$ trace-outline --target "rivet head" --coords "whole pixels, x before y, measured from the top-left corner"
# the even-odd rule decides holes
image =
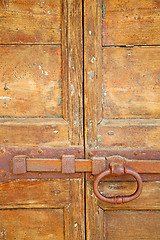
[[[108,135],[114,135],[116,133],[113,131],[108,131],[108,133],[107,131]]]
[[[134,155],[137,156],[139,154],[136,152],[134,152]]]
[[[3,149],[2,147],[0,150],[1,153],[4,153],[5,151],[4,147]]]
[[[91,157],[94,155],[93,152],[89,152],[88,155]]]
[[[2,177],[5,177],[6,175],[6,173],[4,171],[2,174]]]

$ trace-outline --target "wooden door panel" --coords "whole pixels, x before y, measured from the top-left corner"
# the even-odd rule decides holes
[[[50,1],[45,2],[29,1],[16,2],[12,1],[1,1],[0,14],[1,19],[0,28],[1,33],[0,60],[0,103],[1,109],[0,118],[0,129],[2,129],[0,136],[1,144],[9,146],[56,146],[83,145],[83,85],[83,65],[82,24],[82,2],[64,0],[62,1],[57,0],[53,3]]]
[[[104,215],[106,229],[105,227],[105,233],[106,239],[111,240],[109,239],[130,240],[148,239],[152,240],[155,239],[159,240],[160,236],[159,211],[149,211],[151,212],[145,211],[123,211],[125,212],[118,211],[108,212],[106,211]]]
[[[144,166],[147,161],[159,159],[160,141],[160,101],[159,68],[160,64],[159,55],[159,2],[150,0],[144,1],[103,0],[85,0],[84,5],[84,103],[85,108],[84,115],[86,156],[95,162],[95,168],[100,166],[100,161],[105,164],[105,157],[109,168],[109,157],[114,155],[114,160],[120,157],[128,158],[128,161],[135,159],[141,162],[140,164]],[[138,199],[122,204],[113,204],[101,201],[95,195],[93,189],[93,181],[96,176],[91,176],[87,178],[86,189],[86,223],[87,239],[98,240],[137,239],[154,239],[158,240],[160,237],[160,226],[159,221],[160,211],[160,200],[159,185],[160,176],[157,170],[157,174],[147,174],[148,172],[144,170],[145,174],[141,176],[143,180],[143,190]],[[105,196],[125,196],[135,192],[136,184],[131,177],[124,176],[124,178],[117,177],[116,172],[110,163],[110,173],[115,176],[109,176],[99,183],[99,192]],[[157,161],[153,161],[153,165],[158,171]]]
[[[14,119],[10,118],[8,119],[0,119],[0,140],[2,145],[17,146],[24,146],[28,147],[29,145],[30,147],[37,146],[46,146],[44,147],[51,146],[68,146],[69,144],[68,127],[68,122],[67,122],[63,119],[46,118],[42,119],[38,118],[30,119],[26,118]]]
[[[160,192],[160,183],[158,180],[157,182],[151,181],[145,181],[143,184],[143,191],[140,197],[133,201],[123,204],[118,205],[116,204],[108,204],[101,201],[98,201],[98,205],[103,209],[107,211],[108,210],[150,210],[150,209],[159,211],[160,205],[160,196],[159,198]],[[124,181],[120,180],[122,181],[114,181],[106,182],[104,181],[100,183],[99,187],[100,191],[104,193],[106,196],[113,195],[123,195],[132,194],[136,189],[136,182],[133,182],[133,180],[128,181]]]
[[[0,77],[1,81],[0,85],[1,89],[1,95],[0,99],[1,103],[1,111],[0,116],[4,117],[62,117],[62,100],[61,69],[61,46],[56,45],[50,46],[24,46],[20,45],[4,46],[0,45],[0,71],[1,69]]]
[[[43,170],[28,172],[21,174],[13,173],[13,157],[25,154],[29,157],[44,158],[48,160],[61,159],[63,154],[72,154],[84,157],[83,140],[83,55],[82,0],[30,1],[6,1],[0,0],[0,105],[1,109],[0,116],[0,176],[2,181],[0,185],[0,239],[35,240],[59,239],[68,240],[74,239],[85,240],[84,191],[84,174],[71,174],[53,173],[50,169],[44,173]],[[18,168],[22,167],[22,162],[18,160],[19,164]],[[7,177],[11,174],[13,176],[12,180]]]
[[[23,1],[4,1],[5,4],[1,4],[4,2],[0,0],[0,13],[1,17],[0,26],[1,32],[0,39],[0,43],[7,44],[24,44],[28,43],[41,44],[47,43],[48,44],[61,44],[61,29],[62,9],[62,5],[60,0],[56,0],[52,1],[48,0],[44,2],[40,2],[37,0],[31,1],[31,0]]]
[[[85,13],[84,30],[85,34],[84,41],[84,47],[85,51],[84,62],[85,67],[84,84],[85,94],[84,98],[85,110],[85,127],[86,147],[89,149],[99,148],[108,146],[123,147],[150,147],[159,148],[160,144],[159,139],[159,119],[160,114],[159,78],[159,46],[127,46],[125,40],[121,48],[118,43],[114,46],[103,45],[102,40],[103,33],[102,31],[104,7],[101,0],[96,0],[92,2],[86,1],[84,8]],[[121,2],[105,1],[104,4],[111,6],[115,4],[116,8],[120,10]],[[137,4],[130,0],[126,6],[126,10],[130,5]],[[155,27],[151,24],[148,28],[154,32]],[[149,1],[148,10],[153,5],[153,1]],[[158,16],[157,9],[155,4],[154,13]],[[106,10],[106,19],[108,19],[110,13]],[[111,38],[113,34],[119,31],[114,31],[109,34]],[[92,14],[88,15],[88,8]],[[156,41],[154,41],[153,45],[156,45]],[[113,142],[117,135],[117,140]],[[146,4],[142,1],[140,4]],[[130,142],[125,141],[123,137]],[[128,133],[129,137],[127,138]]]
[[[103,0],[103,45],[160,45],[160,24],[159,7],[160,9],[159,1],[150,0],[144,1],[139,1],[137,2],[133,0],[129,1],[121,0],[112,1],[114,0]]]
[[[0,204],[1,208],[2,209],[4,209],[15,208],[13,209],[20,208],[61,208],[65,206],[69,203],[69,193],[69,188],[70,182],[66,180],[62,179],[49,181],[50,180],[38,180],[34,179],[36,180],[27,180],[23,181],[21,180],[8,182],[1,184]]]
[[[159,82],[160,48],[158,47],[132,47],[122,48],[118,47],[114,48],[109,48],[103,47],[103,84],[104,88],[103,99],[103,117],[106,118],[158,118],[160,115],[160,100]]]
[[[160,182],[144,182],[144,190],[139,198],[131,202],[123,204],[108,204],[101,201],[96,198],[93,192],[92,181],[90,183],[88,180],[87,187],[87,239],[115,240],[118,239],[154,239],[158,240],[160,237],[160,225],[159,221],[160,199]],[[99,187],[101,192],[106,195],[129,194],[135,190],[136,182],[127,182],[111,181],[109,182],[101,182]]]
[[[98,126],[98,146],[104,148],[102,147],[117,148],[144,148],[155,149],[160,147],[159,137],[160,135],[160,120],[158,119],[148,119],[150,120],[144,119],[104,119]]]
[[[85,230],[84,221],[84,186],[83,175],[81,178],[66,180],[68,179],[42,180],[23,180],[7,182],[0,185],[0,223],[1,227],[0,232],[0,239],[33,239],[37,240],[46,239],[44,240],[53,239],[62,239],[66,240],[75,239],[84,239]]]
[[[63,209],[30,209],[26,210],[22,209],[15,210],[11,209],[13,210],[6,210],[0,211],[1,233],[1,238],[0,239],[24,239],[28,240],[32,239],[39,240],[43,239],[47,240],[52,239],[56,239],[60,240],[64,239],[63,236]]]

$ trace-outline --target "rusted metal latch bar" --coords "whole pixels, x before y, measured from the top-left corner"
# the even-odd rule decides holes
[[[93,189],[96,197],[105,202],[112,203],[125,203],[133,200],[139,197],[142,191],[143,185],[141,177],[138,173],[160,173],[160,161],[155,161],[157,162],[146,160],[148,161],[140,160],[141,161],[135,160],[129,160],[123,157],[119,156],[111,156],[106,158],[104,157],[93,157],[90,159],[75,159],[75,155],[62,155],[61,159],[41,159],[29,158],[24,155],[17,155],[12,160],[12,170],[13,174],[24,174],[28,172],[61,172],[65,174],[73,174],[79,172],[90,172],[94,175],[96,175],[93,185]],[[137,182],[137,189],[133,194],[124,196],[114,196],[108,197],[104,195],[100,192],[98,187],[99,183],[104,177],[113,176],[120,176],[126,174],[133,176]]]
[[[13,174],[24,174],[28,172],[52,172],[73,173],[90,172],[94,175],[96,175],[109,168],[111,162],[115,161],[114,160],[119,162],[123,161],[126,167],[134,168],[135,171],[141,173],[160,173],[160,161],[152,160],[131,160],[124,158],[120,156],[113,156],[105,158],[106,157],[93,157],[90,159],[75,159],[75,155],[62,155],[61,159],[50,159],[30,158],[26,157],[28,156],[22,155],[17,155],[19,156],[15,156],[12,160],[12,170]]]

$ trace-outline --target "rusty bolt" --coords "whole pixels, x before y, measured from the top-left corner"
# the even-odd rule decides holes
[[[4,171],[2,174],[2,177],[5,177],[6,175],[6,173]]]
[[[42,153],[42,150],[39,149],[38,152],[39,154]]]
[[[137,156],[139,154],[136,152],[134,152],[134,155]]]
[[[0,151],[2,153],[6,152],[5,151],[5,149],[1,148]]]
[[[108,131],[108,135],[114,135],[116,133],[113,131]]]
[[[91,157],[94,155],[93,152],[89,152],[88,155]]]
[[[78,153],[81,153],[81,150],[79,148]]]

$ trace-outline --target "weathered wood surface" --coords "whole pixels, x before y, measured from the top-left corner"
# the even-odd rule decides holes
[[[84,183],[83,178],[79,179],[70,179],[43,180],[30,180],[22,181],[18,180],[6,183],[0,183],[0,221],[1,225],[0,232],[0,239],[24,239],[28,240],[33,239],[37,240],[46,239],[55,239],[53,240],[62,239],[69,240],[74,239],[81,240],[85,240],[84,209]]]
[[[34,1],[30,0],[12,1],[14,0],[7,1],[9,0],[3,1],[3,5],[1,1],[0,12],[0,43],[7,44],[61,44],[61,8],[62,8],[60,0],[56,0],[52,1],[50,0],[42,1],[36,0]]]
[[[93,192],[93,181],[88,181],[86,191],[86,199],[87,235],[87,239],[102,240],[107,239],[113,240],[122,239],[154,239],[159,240],[160,234],[159,212],[160,208],[160,182],[144,182],[144,186],[143,191],[140,197],[136,200],[123,204],[108,204],[101,201],[97,199]],[[133,182],[116,182],[102,182],[99,184],[99,188],[102,193],[105,194],[109,193],[115,195],[124,193],[125,194],[131,193],[135,190],[136,184]]]
[[[69,135],[70,141],[72,145],[83,145],[83,41],[82,10],[82,0],[64,0],[63,3],[62,34],[62,68],[63,90],[63,115],[64,119],[68,120],[70,128],[69,129]]]
[[[127,202],[129,203],[119,204],[114,204],[106,203],[100,200],[94,195],[93,190],[93,182],[88,180],[87,185],[87,194],[90,194],[89,199],[90,197],[95,198],[95,204],[102,208],[104,210],[159,210],[160,208],[160,182],[158,181],[149,181],[143,182],[143,189],[141,194],[140,197],[133,201]],[[136,188],[136,182],[118,181],[114,181],[108,180],[110,181],[101,181],[99,185],[99,188],[102,193],[103,194],[107,196],[122,195],[126,195],[130,194],[134,192]]]
[[[80,240],[85,240],[85,220],[84,197],[84,183],[83,179],[72,179],[74,180],[70,180],[70,204],[64,210],[64,219],[65,225],[64,224],[65,233],[65,240],[69,240],[73,239]]]
[[[0,233],[0,239],[19,239],[32,240],[30,239],[39,240],[60,240],[64,239],[63,236],[63,209],[29,209],[27,210],[23,209],[19,209],[17,210],[0,210],[0,220],[1,224]]]
[[[105,229],[105,236],[107,240],[137,240],[141,239],[148,240],[159,240],[160,238],[160,223],[159,219],[160,213],[159,211],[136,211],[138,212],[132,211],[106,211],[104,215]]]
[[[30,147],[37,146],[64,146],[69,145],[68,134],[68,124],[65,120],[58,118],[13,118],[7,119],[4,118],[0,119],[0,140],[1,144],[5,145],[16,146],[32,146]]]
[[[57,208],[61,208],[68,205],[70,200],[69,199],[69,181],[61,179],[57,180],[26,180],[24,181],[20,180],[3,183],[0,183],[0,209],[4,209],[9,208],[7,209],[20,208],[53,208],[51,207]]]
[[[93,182],[87,182],[86,187],[86,236],[87,240],[104,240],[104,213],[103,209],[100,208],[97,203],[97,199],[94,194],[93,191]]]
[[[62,115],[61,97],[61,50],[60,46],[1,46],[0,49],[0,104],[1,108],[0,115],[2,117],[33,117],[54,116],[58,117]]]
[[[133,1],[117,0],[104,0],[103,3],[103,45],[160,45],[160,13],[159,15],[160,8],[160,4],[159,0],[145,0],[137,1],[131,0]]]
[[[140,210],[159,210],[160,208],[160,181],[155,181],[157,182],[143,182],[143,188],[142,193],[139,198],[135,200],[128,203],[122,204],[108,204],[98,200],[98,205],[103,209],[107,210],[112,209],[117,210],[115,209],[123,210],[121,209]],[[111,182],[100,182],[99,187],[100,191],[105,195],[111,196],[118,195],[120,196],[125,195],[129,195],[135,192],[137,183],[135,182],[115,182],[109,181]]]
[[[86,0],[84,3],[84,108],[85,108],[84,112],[85,130],[86,146],[91,147],[95,147],[97,144],[97,123],[101,120],[102,116],[102,75],[102,51],[101,44],[102,46],[101,37],[102,14],[102,10],[101,8],[102,4],[102,0],[91,0],[93,1]]]
[[[160,47],[144,47],[122,48],[116,47],[118,48],[103,48],[103,79],[104,89],[103,98],[104,96],[103,105],[104,110],[103,113],[104,118],[159,118],[160,114],[160,68],[159,70],[160,62]]]
[[[159,140],[160,132],[160,120],[158,119],[114,119],[110,120],[104,119],[98,127],[99,131],[98,136],[99,142],[98,146],[101,147],[123,148],[160,148],[160,138]]]

